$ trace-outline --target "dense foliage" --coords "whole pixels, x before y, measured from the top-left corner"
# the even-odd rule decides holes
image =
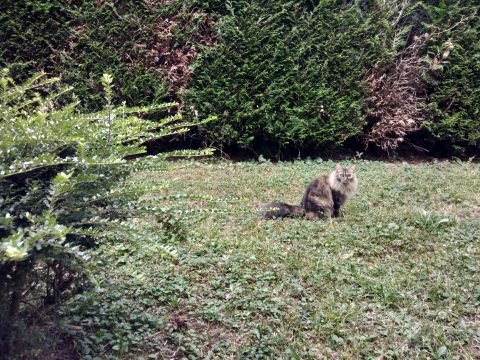
[[[386,150],[396,148],[410,133],[424,128],[444,144],[452,144],[462,151],[465,147],[478,145],[479,117],[478,97],[480,60],[478,56],[478,6],[455,1],[332,1],[255,1],[251,2],[235,1],[213,7],[220,15],[217,27],[219,38],[217,45],[206,50],[197,62],[187,99],[199,112],[223,115],[222,120],[205,129],[206,135],[222,144],[234,143],[272,154],[289,144],[300,149],[343,143],[348,136],[357,135],[366,144],[373,143]]]
[[[107,70],[114,75],[121,87],[116,95],[128,103],[145,104],[158,99],[177,99],[194,114],[217,114],[221,120],[205,127],[201,133],[205,139],[220,146],[235,145],[263,153],[278,154],[284,149],[318,149],[330,144],[341,144],[352,135],[366,144],[375,144],[387,150],[397,147],[412,133],[423,130],[421,134],[440,143],[453,145],[460,153],[467,148],[479,150],[479,56],[478,39],[480,35],[479,3],[453,0],[373,0],[213,1],[198,0],[180,1],[78,1],[74,2],[23,0],[0,3],[0,65],[12,67],[13,78],[35,71],[44,70],[62,77],[84,101],[85,108],[98,109],[101,91],[94,80]]]
[[[443,32],[439,37],[435,45],[444,55],[448,50],[449,56],[434,77],[429,79],[430,93],[428,105],[429,109],[429,121],[425,125],[434,135],[451,143],[459,149],[469,145],[480,145],[480,44],[478,40],[480,36],[480,5],[473,6],[465,2],[459,2],[452,6],[447,6],[448,1],[444,1],[438,8],[432,8],[435,25],[442,29],[452,27],[450,31]],[[445,47],[447,43],[451,43],[451,48]]]
[[[383,46],[388,30],[374,11],[370,13],[356,6],[339,6],[333,1],[322,2],[315,6],[308,2],[260,1],[248,2],[235,1],[226,4],[226,13],[218,23],[219,41],[218,45],[206,51],[197,62],[189,94],[187,98],[201,114],[208,112],[223,115],[221,121],[205,130],[207,135],[222,144],[236,143],[244,147],[265,142],[279,150],[289,144],[299,147],[314,146],[343,142],[348,137],[360,134],[366,122],[364,110],[365,88],[361,81],[364,75],[384,54]]]
[[[209,21],[206,14],[185,8],[182,1],[116,1],[62,1],[58,0],[40,1],[21,0],[13,2],[3,0],[0,4],[0,66],[7,66],[11,68],[13,78],[23,77],[33,71],[44,71],[62,77],[62,81],[74,87],[76,93],[82,100],[82,108],[98,110],[102,95],[96,80],[106,71],[113,75],[119,85],[114,97],[130,104],[143,105],[162,99],[175,97],[174,93],[183,87],[188,76],[186,65],[194,60],[195,54],[192,43],[209,42]]]
[[[106,100],[102,111],[83,115],[75,110],[78,103],[58,106],[59,97],[70,89],[52,92],[51,85],[59,79],[47,79],[44,74],[38,74],[18,85],[9,76],[5,68],[0,74],[0,352],[5,355],[32,357],[34,355],[20,352],[27,347],[23,342],[33,340],[26,336],[17,336],[26,328],[31,328],[31,322],[38,320],[45,305],[57,304],[89,285],[85,250],[94,245],[98,239],[105,238],[121,241],[134,238],[145,239],[145,246],[158,255],[174,253],[174,249],[165,244],[165,232],[160,229],[150,232],[137,226],[131,217],[162,212],[154,208],[147,209],[138,206],[136,199],[153,190],[143,181],[132,181],[128,176],[135,168],[148,168],[141,162],[127,163],[125,157],[145,153],[144,143],[152,139],[185,132],[190,124],[182,120],[180,115],[166,117],[158,123],[136,117],[135,113],[165,112],[175,103],[135,108],[125,106],[115,107],[112,102],[113,87],[111,75],[103,75],[102,80]],[[197,154],[184,151],[160,155],[155,159],[158,164],[167,156]],[[166,215],[162,218],[175,225],[175,219]]]

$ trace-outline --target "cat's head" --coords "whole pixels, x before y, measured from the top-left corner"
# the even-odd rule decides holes
[[[339,164],[337,164],[334,172],[335,176],[337,182],[347,185],[356,181],[355,170],[355,165],[351,165],[350,167],[343,167]]]

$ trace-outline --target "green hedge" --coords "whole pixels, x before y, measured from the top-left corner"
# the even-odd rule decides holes
[[[434,24],[441,29],[456,26],[449,31],[444,32],[437,42],[430,47],[444,51],[443,44],[447,41],[452,41],[453,49],[435,77],[429,79],[430,88],[429,103],[429,113],[430,117],[424,125],[429,131],[439,139],[450,143],[460,151],[469,146],[480,146],[480,9],[480,4],[475,5],[461,4],[465,2],[450,2],[444,1],[437,6],[430,8],[434,17]]]
[[[389,32],[389,28],[378,14],[380,8],[372,8],[366,12],[356,5],[339,6],[337,1],[323,1],[314,7],[309,1],[233,1],[227,3],[225,15],[218,21],[218,31],[220,38],[218,45],[205,51],[197,62],[186,99],[201,114],[218,114],[222,119],[205,129],[205,135],[221,145],[236,144],[245,148],[262,141],[274,144],[280,148],[289,145],[297,147],[314,147],[334,143],[339,144],[349,137],[361,133],[366,121],[364,102],[366,89],[361,79],[372,66],[386,55],[383,45]]]
[[[167,93],[168,84],[163,81],[163,75],[151,52],[156,42],[156,27],[165,19],[170,18],[182,11],[182,1],[173,1],[166,4],[160,1],[155,2],[139,1],[100,1],[21,0],[17,1],[2,1],[0,5],[0,33],[5,34],[0,39],[0,66],[9,66],[14,78],[21,78],[35,71],[43,70],[55,75],[61,75],[64,82],[74,87],[77,95],[86,109],[99,109],[102,94],[95,81],[105,72],[111,73],[116,79],[118,89],[114,98],[126,100],[128,104],[144,105],[176,96]],[[177,31],[175,36],[171,41],[172,48],[181,47],[195,36],[195,28],[192,24],[192,31]]]
[[[410,0],[406,8],[402,8],[403,1],[387,0],[248,0],[100,1],[21,0],[0,2],[0,66],[10,66],[14,78],[22,78],[39,69],[62,77],[63,81],[74,87],[86,110],[99,109],[101,93],[94,80],[106,71],[114,75],[118,83],[117,99],[125,99],[128,104],[147,104],[157,100],[184,99],[186,108],[201,116],[218,115],[220,120],[200,130],[205,139],[221,147],[232,145],[274,154],[285,148],[315,150],[330,144],[340,144],[352,136],[362,140],[378,119],[368,117],[368,89],[363,79],[374,69],[390,69],[415,37],[429,32],[438,34],[425,44],[422,54],[429,62],[442,51],[449,40],[454,44],[450,56],[432,71],[422,74],[427,90],[426,96],[423,128],[440,143],[449,143],[461,151],[469,147],[478,148],[480,141],[479,113],[480,109],[479,3],[448,0]],[[179,57],[168,61],[181,61],[182,53],[192,55],[185,68],[193,73],[186,87],[172,87],[166,79],[166,70],[162,63],[168,55],[154,56],[163,49],[170,53],[179,52]],[[167,39],[158,31],[165,19],[176,22]]]

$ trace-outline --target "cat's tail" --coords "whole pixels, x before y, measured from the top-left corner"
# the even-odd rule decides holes
[[[286,203],[274,201],[261,205],[259,212],[259,217],[266,219],[271,219],[287,217],[302,217],[306,214],[303,208],[299,206],[291,205]]]

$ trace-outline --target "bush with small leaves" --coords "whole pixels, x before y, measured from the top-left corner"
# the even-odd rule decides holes
[[[135,200],[151,190],[147,183],[141,181],[133,183],[126,178],[133,170],[150,166],[141,161],[127,162],[126,157],[145,153],[144,143],[149,140],[187,131],[194,124],[183,121],[180,114],[155,121],[142,119],[134,114],[165,111],[176,104],[171,103],[141,107],[114,106],[112,102],[113,78],[106,73],[101,79],[106,101],[104,109],[96,113],[82,114],[76,111],[77,102],[59,107],[59,99],[69,88],[53,92],[51,88],[59,79],[49,79],[43,74],[38,74],[19,85],[13,81],[6,68],[0,71],[0,348],[5,355],[18,350],[22,340],[17,331],[47,304],[55,304],[86,287],[88,282],[85,250],[95,244],[95,239],[114,236],[118,240],[136,238],[149,240],[161,254],[175,255],[175,248],[164,243],[162,232],[148,231],[132,223],[132,218],[158,210],[141,208]],[[183,151],[183,156],[208,155],[209,149],[198,152]],[[179,153],[157,155],[157,164],[169,156]]]

